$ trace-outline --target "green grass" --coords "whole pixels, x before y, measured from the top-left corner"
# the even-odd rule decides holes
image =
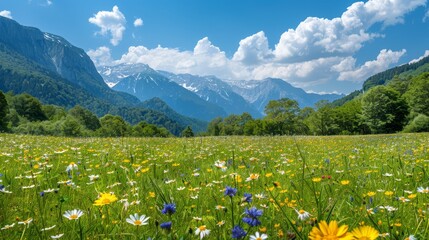
[[[429,134],[415,134],[319,137],[229,137],[178,139],[114,138],[61,138],[12,135],[0,134],[0,184],[4,186],[0,196],[0,228],[0,239],[46,239],[59,234],[64,234],[61,239],[174,239],[200,239],[195,234],[196,227],[204,225],[211,231],[207,239],[230,239],[233,225],[240,225],[248,233],[245,239],[257,232],[265,232],[271,240],[294,235],[299,239],[307,239],[310,231],[320,220],[335,221],[349,226],[349,231],[363,225],[371,226],[383,234],[389,234],[391,239],[403,239],[412,235],[420,239],[427,239],[429,235],[429,193],[417,192],[418,187],[429,187],[428,162]],[[259,226],[250,227],[242,221],[245,210],[252,207],[263,210]],[[112,192],[119,200],[101,207],[93,205],[100,193]],[[126,222],[126,218],[135,213],[149,217],[148,225],[137,227]],[[76,220],[69,220],[63,216],[66,210],[80,209],[85,214]],[[176,213],[169,215],[160,213],[166,203],[176,203]],[[308,211],[312,216],[302,222],[294,209]],[[226,185],[238,189],[234,197],[224,196]],[[169,220],[173,223],[171,231],[162,230],[158,225]],[[247,203],[242,200],[244,192],[252,194],[252,202]],[[214,165],[216,161],[225,162],[226,169],[222,170]],[[66,169],[73,161],[78,167],[67,173]],[[27,225],[18,223],[30,218],[34,220]],[[397,210],[389,212],[382,206],[391,206]],[[95,181],[90,181],[90,175],[99,176]],[[246,181],[253,174],[254,180]],[[41,231],[54,225],[53,229]]]

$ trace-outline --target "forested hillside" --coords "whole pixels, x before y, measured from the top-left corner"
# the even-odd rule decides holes
[[[265,108],[266,117],[262,119],[254,119],[249,115],[231,115],[225,118],[217,118],[209,123],[208,135],[323,135],[385,133],[406,132],[418,132],[429,131],[429,72],[417,74],[428,65],[424,64],[414,70],[409,70],[400,75],[393,75],[391,79],[384,79],[385,85],[377,85],[364,92],[356,91],[344,98],[332,103],[325,101],[318,102],[315,109],[307,107],[301,109],[296,101],[287,98],[283,99],[270,101]],[[395,71],[390,71],[384,76],[388,76]]]
[[[10,93],[6,94],[0,91],[0,132],[8,132],[24,134],[60,136],[81,136],[122,137],[126,136],[145,137],[167,137],[173,135],[165,128],[150,124],[144,121],[136,122],[132,125],[117,115],[107,114],[99,118],[91,111],[78,105],[68,110],[63,107],[55,105],[44,105],[36,98],[28,94],[22,94],[14,95]],[[136,110],[137,114],[144,115],[150,118],[153,122],[160,121],[156,116],[152,116],[150,111],[146,113],[138,112],[146,110]],[[174,122],[171,122],[171,128],[176,129],[180,129]],[[165,124],[169,120],[162,119]],[[127,114],[134,112],[127,110]],[[180,131],[173,133],[179,135]]]

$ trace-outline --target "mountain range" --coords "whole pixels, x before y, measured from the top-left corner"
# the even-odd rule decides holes
[[[120,64],[113,66],[102,66],[98,67],[98,71],[103,77],[107,85],[113,89],[131,94],[143,101],[154,97],[158,97],[169,105],[178,112],[184,115],[208,121],[217,117],[222,117],[232,114],[241,114],[245,112],[250,113],[253,117],[258,118],[263,117],[266,104],[271,100],[277,100],[283,98],[289,98],[297,101],[300,107],[313,107],[315,103],[321,100],[325,100],[332,101],[342,97],[342,95],[334,94],[322,94],[308,93],[301,89],[295,87],[283,80],[270,78],[263,80],[252,80],[230,81],[222,80],[214,76],[197,76],[189,74],[176,74],[164,71],[157,71],[144,64]]]
[[[133,95],[142,101],[148,100],[152,98],[157,97],[165,102],[176,111],[181,114],[187,116],[208,121],[218,116],[225,117],[227,114],[222,107],[204,100],[194,93],[182,87],[173,81],[144,64],[121,64],[114,66],[106,66],[99,68],[99,72],[104,78],[107,84],[117,91],[125,92]]]
[[[239,94],[261,113],[263,113],[265,108],[269,101],[284,98],[296,100],[301,108],[308,107],[313,107],[318,101],[323,100],[333,101],[343,96],[342,95],[334,94],[322,94],[308,93],[301,89],[292,86],[292,85],[281,79],[269,78],[261,81],[260,80],[246,81],[230,81],[233,90]]]
[[[204,131],[206,125],[201,127],[201,123],[194,124],[195,121],[188,117],[176,114],[168,115],[159,111],[139,106],[141,102],[138,98],[132,95],[110,89],[98,73],[92,61],[83,50],[74,46],[64,39],[58,36],[43,32],[35,28],[22,26],[13,20],[0,16],[0,90],[6,92],[10,91],[16,94],[28,93],[38,98],[45,104],[53,104],[67,108],[71,108],[77,104],[87,108],[101,117],[107,113],[119,115],[132,124],[142,121],[165,127],[174,134],[178,135],[186,126],[178,123],[178,119],[173,118],[179,116],[182,122],[189,122],[191,127],[197,131]]]
[[[225,117],[232,114],[250,113],[253,117],[258,118],[264,116],[264,107],[271,100],[275,100],[286,97],[296,100],[301,107],[312,106],[319,100],[333,100],[342,96],[338,95],[323,95],[307,93],[301,89],[294,87],[280,79],[268,79],[257,81],[225,81],[213,76],[198,76],[187,74],[175,74],[163,71],[157,71],[144,64],[120,64],[113,66],[103,66],[96,68],[85,51],[73,45],[63,38],[53,34],[43,32],[36,28],[23,26],[13,20],[0,16],[0,91],[12,91],[17,94],[26,92],[38,98],[45,104],[53,104],[69,108],[78,105],[88,108],[100,117],[108,113],[119,115],[132,124],[143,121],[166,127],[172,132],[177,134],[188,125],[197,131],[204,131],[208,121],[218,117]]]

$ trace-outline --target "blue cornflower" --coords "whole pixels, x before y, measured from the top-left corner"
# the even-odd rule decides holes
[[[168,222],[164,222],[160,224],[160,226],[161,228],[169,231],[170,229],[171,231],[172,222],[170,221]]]
[[[237,225],[238,226],[235,226],[232,230],[232,238],[240,239],[241,238],[245,237],[247,234],[248,233],[244,231],[244,229]]]
[[[243,196],[242,202],[248,202],[248,203],[252,202],[252,194],[248,193],[244,193],[244,198]]]
[[[225,196],[229,196],[232,197],[236,195],[237,191],[237,189],[235,188],[231,188],[233,187],[226,186],[224,194]]]
[[[171,204],[164,204],[164,208],[162,209],[162,213],[165,214],[171,215],[175,213],[176,211],[176,205],[173,203],[169,203]]]
[[[258,218],[243,217],[242,220],[244,222],[250,226],[252,227],[261,225],[261,223]]]
[[[245,213],[249,217],[253,218],[257,218],[261,216],[262,216],[263,212],[263,210],[260,210],[255,207],[253,207],[249,209],[246,208]]]
[[[45,192],[43,191],[38,194],[42,197],[46,196],[45,195]]]
[[[258,209],[254,207],[245,210],[245,214],[248,216],[242,218],[242,221],[252,227],[257,226],[261,224],[260,220],[258,219],[261,215],[262,216],[263,211]]]
[[[4,185],[0,184],[0,190],[3,190],[4,189]]]

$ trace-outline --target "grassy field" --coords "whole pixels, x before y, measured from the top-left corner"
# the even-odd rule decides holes
[[[266,239],[305,239],[336,234],[332,239],[352,239],[352,233],[373,239],[375,234],[381,239],[429,239],[429,166],[429,134],[316,137],[226,137],[181,139],[177,138],[161,139],[118,138],[114,139],[86,138],[61,138],[11,135],[1,134],[0,139],[0,239],[201,239]],[[330,227],[324,226],[323,221],[331,222]]]

